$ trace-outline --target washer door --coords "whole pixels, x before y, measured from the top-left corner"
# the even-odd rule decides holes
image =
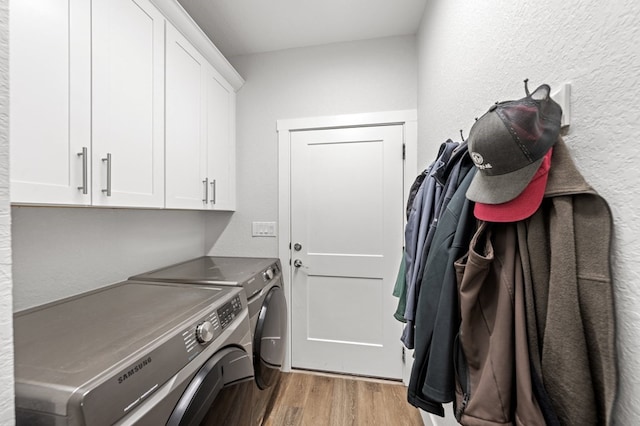
[[[287,308],[286,301],[282,287],[275,286],[270,289],[265,298],[260,310],[254,336],[254,366],[256,383],[260,389],[265,389],[273,385],[279,377],[284,362],[287,325]]]
[[[253,372],[249,355],[243,350],[236,347],[227,347],[214,354],[201,368],[196,374],[182,395],[167,422],[167,426],[198,426],[205,416],[223,387],[228,384],[233,383],[251,378]]]

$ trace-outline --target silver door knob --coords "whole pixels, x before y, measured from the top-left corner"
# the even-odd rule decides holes
[[[302,266],[302,261],[299,259],[295,259],[293,263],[294,267],[298,268]]]

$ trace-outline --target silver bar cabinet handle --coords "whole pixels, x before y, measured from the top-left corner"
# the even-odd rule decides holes
[[[107,157],[106,158],[102,158],[102,162],[106,162],[107,164],[107,185],[106,189],[102,189],[102,192],[106,194],[106,196],[110,197],[111,195],[111,163],[112,165],[111,157],[111,153],[107,153]]]
[[[88,151],[87,147],[83,147],[82,152],[78,153],[78,157],[82,157],[82,186],[79,186],[77,189],[82,191],[83,194],[88,194]]]
[[[205,178],[202,182],[204,186],[203,197],[203,202],[206,203],[208,202],[208,178]]]
[[[216,181],[214,178],[211,182],[211,187],[212,195],[211,204],[215,204],[216,202]]]

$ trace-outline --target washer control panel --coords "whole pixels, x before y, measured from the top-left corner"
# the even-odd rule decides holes
[[[243,307],[240,296],[238,295],[216,310],[209,313],[182,333],[185,348],[191,359],[195,357],[202,349],[206,345],[222,334],[223,330],[233,322],[237,316],[241,314]]]
[[[217,337],[222,333],[222,328],[216,312],[212,311],[196,323],[187,329],[182,333],[186,350],[192,358],[201,351],[201,347],[206,345]]]
[[[218,317],[223,329],[227,327],[240,313],[242,310],[242,303],[240,298],[241,297],[237,296],[217,310]]]

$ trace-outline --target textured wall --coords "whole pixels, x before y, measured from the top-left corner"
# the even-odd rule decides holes
[[[523,97],[522,80],[528,76],[532,88],[544,82],[553,86],[565,82],[572,82],[572,124],[565,139],[581,172],[597,191],[607,199],[612,209],[615,225],[615,238],[613,251],[620,376],[620,388],[616,414],[619,424],[638,424],[640,416],[640,267],[637,261],[640,223],[638,211],[640,207],[640,147],[637,142],[640,125],[640,3],[635,0],[611,2],[567,0],[545,0],[536,2],[447,0],[429,2],[418,37],[419,73],[419,163],[421,168],[434,158],[438,144],[447,138],[458,138],[460,128],[467,135],[475,117],[481,115],[495,101]]]
[[[0,0],[0,425],[10,425],[14,423],[13,335],[12,316],[11,244],[11,221],[9,201],[9,147],[8,110],[9,106],[8,91],[9,76],[8,47],[8,0]]]
[[[231,217],[222,213],[208,218],[206,248],[213,254],[261,256],[277,256],[277,240],[269,237],[251,238],[251,221],[277,221],[278,207],[278,157],[276,120],[283,119],[354,113],[412,109],[416,108],[417,91],[416,84],[416,49],[415,36],[406,36],[289,50],[230,58],[231,63],[247,81],[237,94],[237,212]],[[222,231],[223,221],[229,221],[228,227]]]

